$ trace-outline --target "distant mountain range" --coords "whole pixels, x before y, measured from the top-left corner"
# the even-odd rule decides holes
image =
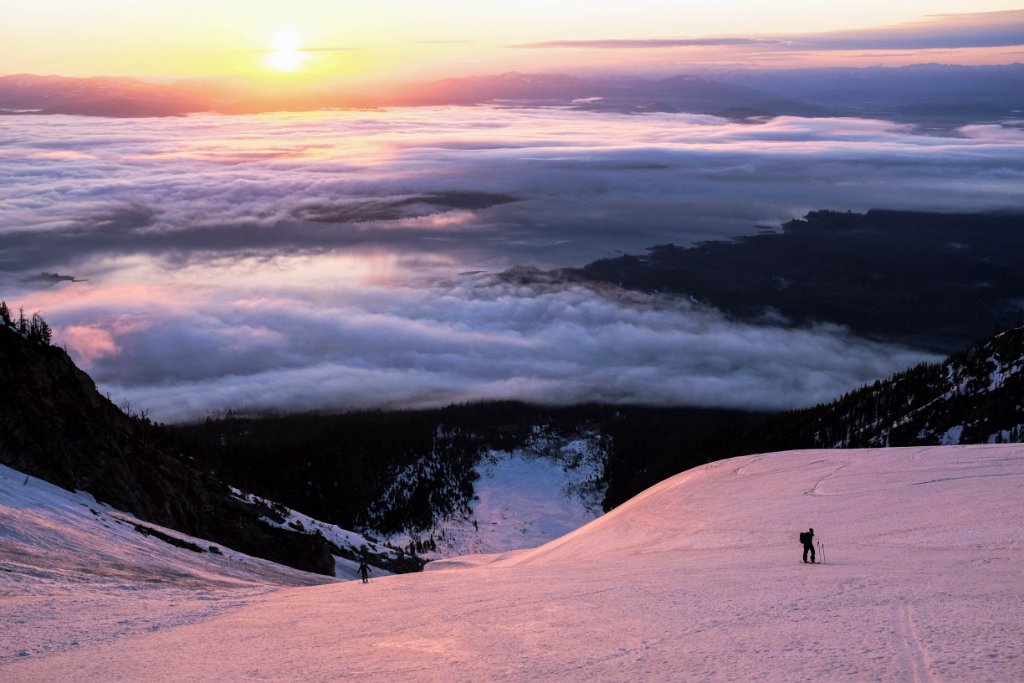
[[[932,63],[899,67],[833,68],[761,70],[710,69],[700,74],[720,82],[786,94],[790,97],[832,110],[844,111],[850,114],[889,119],[938,123],[1006,117],[1019,118],[1024,112],[1024,64],[969,66]]]
[[[494,76],[478,76],[449,79],[410,87],[402,91],[400,98],[405,104],[424,105],[462,104],[466,105],[501,102],[514,103],[519,106],[568,106],[578,110],[621,113],[684,112],[718,114],[725,116],[791,115],[800,116],[828,115],[826,109],[745,86],[722,83],[690,75],[682,75],[656,80],[623,77],[587,79],[558,74],[548,75],[512,72]]]
[[[863,116],[936,124],[956,125],[972,121],[1019,118],[1024,110],[1024,65],[978,66],[919,65],[915,67],[856,69],[817,69],[784,71],[720,70],[656,79],[629,76],[585,78],[562,74],[525,74],[517,72],[453,78],[383,90],[355,92],[335,83],[267,85],[231,79],[190,79],[169,83],[151,83],[129,78],[73,78],[21,74],[0,77],[0,113],[68,114],[117,117],[174,116],[197,112],[254,113],[271,111],[396,106],[505,104],[511,106],[558,106],[587,111],[625,113],[678,112],[709,114],[742,120],[782,115],[805,116]]]
[[[211,104],[207,99],[174,85],[149,83],[130,78],[110,78],[106,77],[74,78],[20,74],[0,78],[0,113],[67,114],[90,116],[125,117],[172,116],[207,110]]]

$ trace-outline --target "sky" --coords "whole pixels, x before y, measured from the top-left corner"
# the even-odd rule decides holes
[[[74,76],[113,75],[165,78],[229,75],[265,76],[282,69],[303,75],[353,80],[411,78],[510,68],[529,70],[616,68],[624,64],[652,69],[711,62],[778,66],[841,63],[856,64],[949,61],[981,63],[1020,61],[1024,34],[1020,0],[905,0],[840,3],[794,0],[767,3],[753,0],[633,0],[629,2],[560,1],[386,0],[370,4],[327,0],[252,0],[131,2],[126,0],[40,0],[30,3],[1,0],[0,73],[30,73]]]

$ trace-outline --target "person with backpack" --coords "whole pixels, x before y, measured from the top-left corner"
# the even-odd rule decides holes
[[[814,532],[813,528],[810,528],[807,532],[800,532],[799,539],[803,546],[803,562],[807,563],[808,552],[810,552],[810,563],[815,563],[815,551],[813,542]]]
[[[368,583],[368,576],[370,569],[368,565],[365,560],[362,560],[359,565],[358,570],[363,584]]]

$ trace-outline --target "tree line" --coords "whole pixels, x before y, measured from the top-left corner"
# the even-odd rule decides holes
[[[0,301],[0,322],[5,328],[10,329],[20,334],[30,342],[46,345],[50,345],[52,341],[52,330],[39,312],[35,312],[30,318],[26,317],[23,307],[19,307],[18,318],[14,318],[10,309],[5,301]]]

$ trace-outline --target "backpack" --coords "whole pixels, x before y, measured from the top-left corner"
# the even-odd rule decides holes
[[[799,535],[799,539],[800,543],[805,544],[807,543],[808,532],[801,532]]]

